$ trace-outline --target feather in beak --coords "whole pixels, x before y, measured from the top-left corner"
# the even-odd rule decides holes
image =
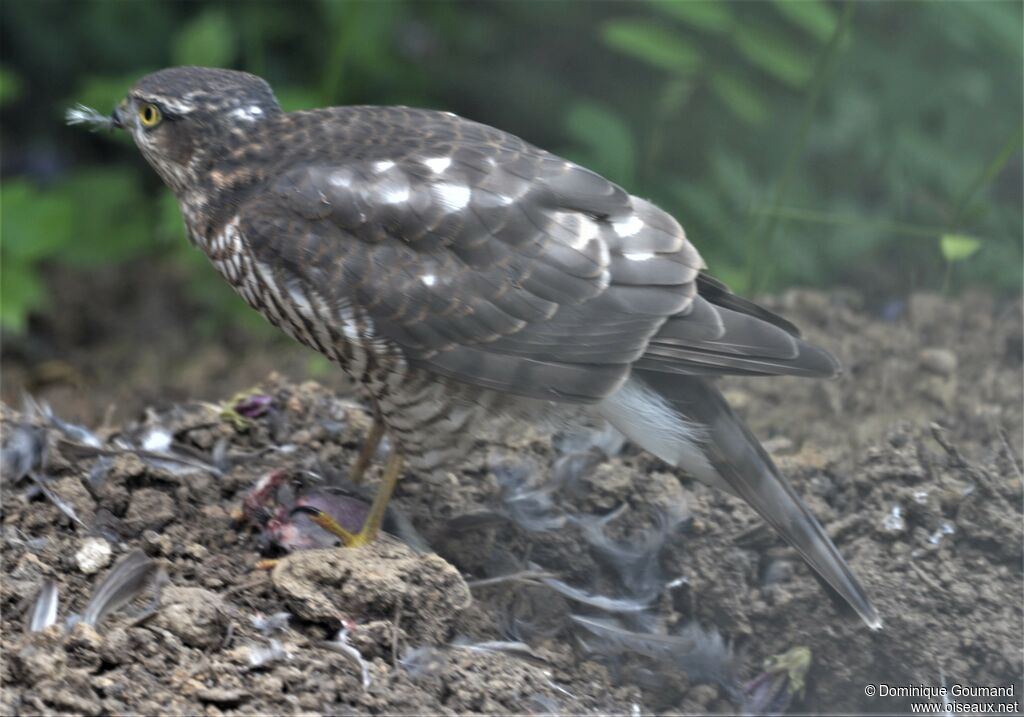
[[[67,125],[77,125],[81,124],[88,125],[93,132],[102,129],[123,129],[123,125],[118,116],[116,108],[112,115],[106,115],[79,103],[73,108],[69,108],[65,115]]]

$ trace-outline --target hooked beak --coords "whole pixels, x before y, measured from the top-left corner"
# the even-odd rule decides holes
[[[113,127],[117,129],[127,129],[123,120],[125,115],[126,107],[126,102],[122,101],[114,110],[111,116],[111,122]]]

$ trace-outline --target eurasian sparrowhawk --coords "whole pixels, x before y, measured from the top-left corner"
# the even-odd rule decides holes
[[[390,431],[397,445],[365,527],[346,541],[357,545],[372,539],[404,460],[421,471],[458,461],[485,414],[505,414],[530,421],[590,411],[663,460],[748,502],[872,628],[881,627],[881,619],[837,550],[750,431],[736,416],[709,378],[719,374],[833,376],[839,365],[827,352],[804,341],[793,324],[732,292],[705,273],[702,259],[674,217],[588,169],[555,156],[503,131],[444,112],[402,107],[350,106],[285,113],[265,80],[237,71],[186,67],[159,71],[140,79],[107,123],[126,130],[179,200],[189,237],[247,302],[275,325],[340,366],[362,388],[378,421],[357,468],[361,471],[383,431]]]

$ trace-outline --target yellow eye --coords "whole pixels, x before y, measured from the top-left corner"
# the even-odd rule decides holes
[[[160,111],[156,105],[147,103],[141,106],[138,112],[141,123],[144,128],[151,128],[159,124],[162,118]]]

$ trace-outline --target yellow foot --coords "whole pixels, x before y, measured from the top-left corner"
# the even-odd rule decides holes
[[[371,543],[379,533],[388,504],[402,469],[403,461],[401,455],[396,447],[388,458],[381,484],[378,489],[362,527],[357,533],[353,533],[339,524],[333,517],[318,509],[307,506],[298,506],[293,510],[307,513],[318,526],[340,538],[346,547],[360,547]]]
[[[255,563],[254,568],[257,570],[273,570],[280,561],[277,559],[261,559]]]
[[[237,393],[230,399],[218,405],[219,413],[220,418],[230,421],[238,431],[246,431],[254,425],[254,421],[240,413],[237,408],[242,402],[252,398],[262,396],[260,388],[254,387],[247,390],[241,391]]]
[[[358,533],[353,533],[342,526],[332,517],[323,511],[307,506],[295,507],[294,512],[302,512],[308,514],[313,522],[323,529],[337,536],[346,547],[359,547],[371,543],[376,536],[377,530],[369,531],[369,519]]]

